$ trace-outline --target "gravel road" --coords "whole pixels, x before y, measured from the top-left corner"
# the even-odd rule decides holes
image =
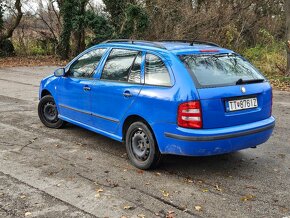
[[[290,217],[290,93],[275,91],[273,112],[277,120],[276,128],[272,137],[269,141],[256,149],[250,149],[226,155],[200,158],[168,156],[164,158],[160,167],[154,171],[140,171],[131,166],[125,154],[125,147],[120,143],[78,127],[70,125],[60,130],[49,129],[43,126],[37,116],[38,91],[39,81],[45,76],[51,74],[56,67],[22,67],[20,68],[0,68],[0,217],[147,217],[286,217]]]

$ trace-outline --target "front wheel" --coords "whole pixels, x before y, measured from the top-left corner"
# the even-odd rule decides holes
[[[52,96],[50,95],[49,95],[42,97],[38,105],[38,114],[40,119],[44,125],[50,128],[60,128],[64,126],[65,122],[62,120],[58,118],[58,111],[54,100]]]
[[[134,166],[140,169],[144,170],[156,167],[161,159],[161,154],[158,148],[156,141],[152,132],[147,125],[142,122],[136,122],[131,124],[126,133],[126,149],[130,160]]]

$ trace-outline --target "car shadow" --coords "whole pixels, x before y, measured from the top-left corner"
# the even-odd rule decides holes
[[[227,154],[213,156],[201,157],[178,156],[176,155],[164,155],[157,169],[156,169],[151,172],[164,172],[170,174],[174,174],[183,177],[208,176],[209,174],[214,175],[220,175],[228,177],[230,175],[235,176],[239,176],[243,172],[247,171],[249,168],[253,170],[257,169],[257,161],[256,157],[249,153],[250,149],[245,150]],[[74,134],[74,137],[87,144],[87,148],[95,150],[101,150],[120,157],[125,157],[126,150],[125,146],[121,143],[101,135],[71,124],[68,124],[65,129],[71,132],[71,135]],[[79,135],[83,136],[80,139]]]

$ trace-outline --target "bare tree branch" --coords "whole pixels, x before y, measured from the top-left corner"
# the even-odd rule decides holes
[[[21,9],[21,2],[20,0],[16,0],[14,5],[16,10],[16,17],[14,21],[10,27],[8,27],[7,31],[6,29],[6,33],[5,33],[1,36],[0,37],[0,41],[2,41],[8,38],[11,38],[15,29],[16,29],[20,22],[22,18],[23,14],[22,10]]]

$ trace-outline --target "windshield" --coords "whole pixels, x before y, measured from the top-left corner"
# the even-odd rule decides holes
[[[249,62],[239,56],[232,54],[222,54],[218,55],[188,55],[180,56],[181,61],[189,68],[199,86],[204,87],[212,87],[230,85],[236,85],[238,81],[264,81],[265,79]]]

